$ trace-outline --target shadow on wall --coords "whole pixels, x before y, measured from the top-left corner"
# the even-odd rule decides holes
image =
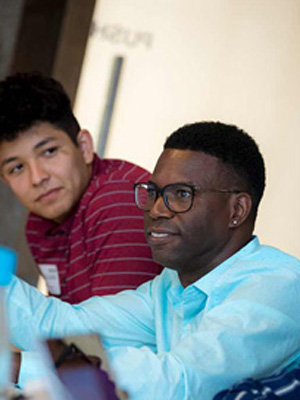
[[[18,276],[19,276],[28,282],[34,285],[36,284],[38,275],[35,265],[27,245],[25,234],[25,224],[27,213],[25,209],[18,201],[8,188],[4,184],[0,182],[0,245],[6,246],[16,250],[19,257],[18,262]]]

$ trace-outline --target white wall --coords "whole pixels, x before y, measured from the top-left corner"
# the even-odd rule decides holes
[[[299,105],[300,81],[300,0],[102,0],[97,3],[94,18],[94,31],[90,38],[84,64],[75,108],[75,112],[83,126],[91,130],[96,140],[100,127],[113,57],[120,55],[126,57],[109,139],[105,156],[131,160],[151,170],[161,150],[166,136],[183,124],[203,120],[217,120],[238,125],[252,135],[259,144],[267,165],[267,189],[261,208],[256,230],[262,240],[300,257],[300,109]]]

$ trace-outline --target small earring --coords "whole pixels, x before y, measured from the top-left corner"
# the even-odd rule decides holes
[[[237,225],[238,221],[235,219],[232,221],[233,225]]]

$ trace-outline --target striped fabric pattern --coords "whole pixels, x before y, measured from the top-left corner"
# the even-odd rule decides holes
[[[213,400],[278,400],[276,399],[285,400],[300,400],[300,366],[292,370],[286,369],[277,374],[259,380],[247,379],[240,382],[228,390],[222,392],[215,396]]]
[[[26,226],[26,234],[30,249],[37,264],[54,264],[58,267],[61,290],[61,299],[73,303],[80,302],[94,295],[102,295],[113,294],[125,289],[134,289],[142,283],[151,279],[161,271],[161,267],[153,262],[150,249],[146,242],[143,227],[143,213],[135,206],[133,186],[135,182],[147,180],[149,176],[148,172],[138,166],[122,160],[107,159],[100,160],[95,154],[92,179],[73,216],[62,224],[57,225],[34,214],[30,214]]]

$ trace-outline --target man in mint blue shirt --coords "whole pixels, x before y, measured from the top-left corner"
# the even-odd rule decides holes
[[[265,172],[263,159],[254,140],[237,127],[216,122],[202,122],[184,126],[175,132],[168,138],[150,180],[135,185],[136,204],[145,212],[145,233],[155,261],[166,267],[160,276],[132,291],[124,291],[115,296],[95,297],[77,305],[70,305],[53,298],[45,298],[35,289],[15,278],[6,294],[12,342],[24,350],[34,350],[36,337],[56,337],[74,334],[96,332],[100,334],[118,384],[134,400],[173,400],[194,399],[209,400],[217,393],[243,378],[265,376],[296,361],[300,354],[300,261],[274,248],[261,245],[253,233],[258,207],[265,188]],[[21,379],[25,379],[27,372],[34,373],[34,367],[25,356],[21,368]]]

